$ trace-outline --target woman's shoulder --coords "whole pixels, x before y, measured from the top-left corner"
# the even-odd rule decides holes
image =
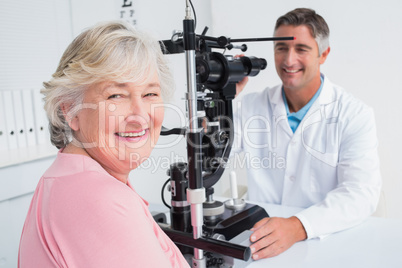
[[[96,171],[100,173],[108,174],[99,163],[90,157],[80,154],[64,153],[61,149],[57,155],[54,161],[44,174],[44,177],[60,177],[79,174],[81,173],[85,173],[89,171]]]
[[[76,212],[81,212],[97,210],[109,210],[115,207],[119,207],[127,209],[135,209],[140,205],[141,199],[130,187],[112,176],[108,173],[94,160],[86,156],[69,154],[59,153],[54,163],[45,173],[43,177],[44,190],[48,198],[49,204],[53,204],[54,210],[58,210],[57,204],[63,204],[64,207],[81,207]]]
[[[90,208],[95,209],[104,206],[120,205],[125,206],[130,199],[129,203],[138,202],[137,194],[127,185],[108,174],[94,170],[84,170],[81,172],[63,176],[56,178],[44,178],[44,180],[50,181],[51,187],[50,187],[55,199],[59,199],[64,198],[72,203],[77,203]]]

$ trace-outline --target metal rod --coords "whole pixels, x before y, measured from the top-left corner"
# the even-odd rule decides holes
[[[176,243],[187,246],[207,251],[224,255],[238,259],[246,261],[250,259],[251,255],[251,251],[249,247],[231,243],[226,241],[209,238],[201,237],[197,239],[193,239],[192,234],[178,231],[170,228],[169,225],[160,223],[159,225],[166,234]]]
[[[264,41],[280,41],[293,40],[296,38],[292,37],[267,37],[265,38],[250,38],[234,39],[230,39],[230,42],[247,42]]]
[[[189,130],[187,134],[187,152],[189,164],[188,167],[189,188],[187,190],[187,198],[191,206],[191,222],[193,229],[193,234],[195,239],[201,237],[202,233],[203,218],[202,209],[202,204],[205,199],[205,190],[202,185],[202,166],[200,161],[197,161],[201,154],[201,142],[199,134],[200,132],[198,125],[197,110],[197,94],[196,71],[195,53],[196,45],[196,38],[194,26],[194,20],[191,19],[191,15],[187,3],[186,16],[183,22],[183,43],[185,52],[187,72],[187,99],[189,123]],[[194,248],[193,267],[201,268],[206,267],[206,263],[202,249]]]
[[[197,106],[197,94],[196,75],[195,52],[194,50],[186,50],[185,52],[187,71],[187,103],[188,107],[189,127],[189,132],[193,133],[197,131],[198,129]]]

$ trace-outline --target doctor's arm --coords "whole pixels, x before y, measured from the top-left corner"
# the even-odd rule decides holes
[[[357,111],[353,116],[348,116],[349,120],[342,127],[342,133],[339,150],[339,158],[337,168],[337,186],[331,191],[326,196],[322,201],[306,209],[295,215],[302,223],[307,233],[308,238],[323,237],[332,233],[339,231],[358,225],[374,212],[378,203],[382,183],[381,179],[377,149],[378,144],[374,116],[372,109],[366,107]]]
[[[381,186],[381,180],[377,150],[377,141],[374,115],[371,109],[364,109],[351,118],[353,118],[342,127],[342,137],[339,152],[339,160],[337,168],[338,183],[336,188],[329,192],[322,201],[289,218],[266,218],[257,223],[253,228],[254,232],[249,239],[254,243],[251,247],[254,259],[276,256],[291,247],[294,243],[308,238],[323,237],[332,233],[352,227],[360,223],[374,212],[378,202]]]

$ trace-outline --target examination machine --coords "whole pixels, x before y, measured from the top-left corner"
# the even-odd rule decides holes
[[[168,185],[171,192],[171,206],[164,202],[170,209],[170,224],[158,214],[154,217],[164,231],[176,244],[189,261],[192,267],[244,267],[250,260],[251,255],[249,237],[254,224],[268,215],[266,211],[257,205],[247,203],[237,197],[236,186],[232,186],[232,198],[224,202],[217,201],[213,199],[214,190],[212,186],[221,178],[230,154],[234,136],[232,101],[236,94],[236,84],[247,76],[255,76],[268,65],[264,58],[244,57],[235,58],[217,51],[224,50],[239,49],[244,53],[247,49],[247,44],[233,45],[237,43],[259,41],[290,40],[294,37],[233,39],[222,36],[218,37],[206,36],[207,28],[199,35],[195,33],[195,21],[196,15],[191,1],[186,1],[186,15],[183,21],[183,31],[174,33],[170,40],[161,41],[164,54],[185,53],[187,80],[186,106],[189,125],[181,128],[162,129],[161,135],[185,135],[187,143],[187,162],[172,163],[168,172],[169,178],[163,186],[162,191]]]

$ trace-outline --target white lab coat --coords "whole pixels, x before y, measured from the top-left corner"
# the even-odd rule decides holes
[[[308,238],[321,237],[351,227],[360,223],[375,211],[380,194],[381,180],[377,150],[377,138],[373,110],[339,87],[331,83],[325,76],[322,92],[293,134],[287,119],[286,111],[281,92],[281,85],[256,93],[247,94],[237,103],[234,122],[236,131],[232,157],[233,164],[246,166],[248,174],[248,199],[255,201],[307,208],[296,215],[302,223],[307,233]],[[245,151],[243,155],[235,154],[240,151]]]

